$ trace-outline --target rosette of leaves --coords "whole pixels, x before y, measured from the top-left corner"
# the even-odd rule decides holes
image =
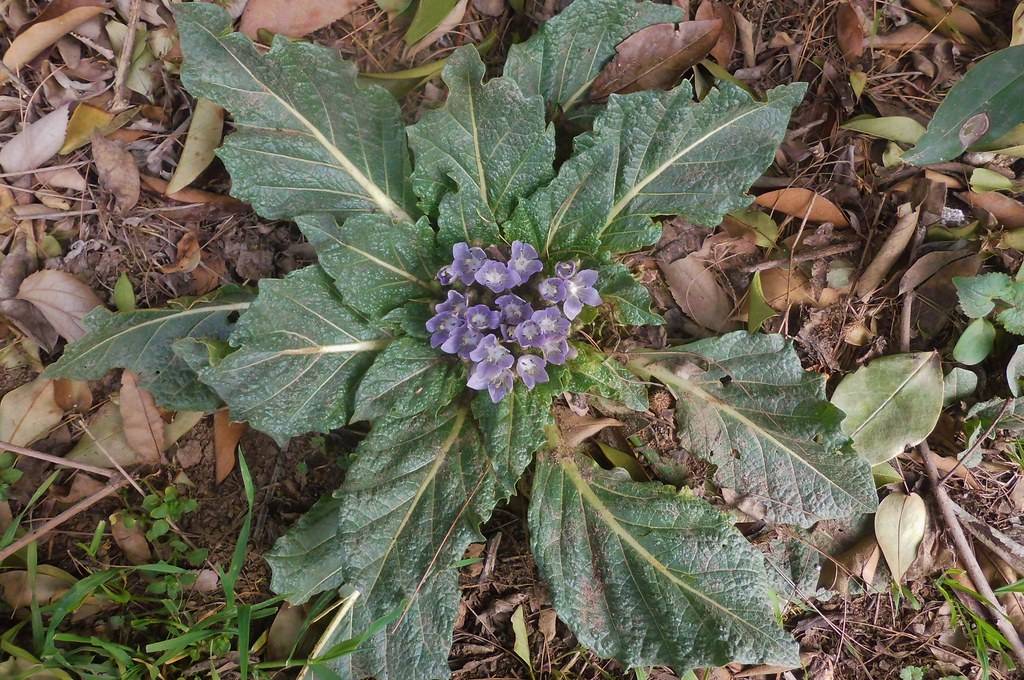
[[[661,380],[676,396],[683,447],[716,463],[720,483],[761,508],[768,520],[802,524],[874,509],[869,467],[850,452],[839,427],[843,415],[825,401],[822,377],[802,371],[793,348],[777,336],[731,335],[621,362],[590,344],[566,339],[546,378],[479,391],[470,387],[466,362],[432,343],[426,324],[445,299],[436,274],[460,252],[505,252],[515,241],[543,263],[572,263],[597,290],[565,313],[575,326],[660,324],[648,295],[618,256],[656,243],[661,231],[656,217],[675,214],[711,227],[727,212],[750,203],[745,191],[770,164],[804,85],[775,88],[761,101],[726,83],[698,103],[688,82],[668,91],[636,92],[592,105],[586,93],[620,41],[647,25],[681,20],[678,8],[630,0],[578,0],[510,52],[503,76],[488,79],[476,49],[462,46],[450,55],[442,75],[450,95],[444,105],[406,127],[390,93],[358,84],[356,68],[329,49],[276,37],[268,52],[232,30],[229,14],[212,3],[176,6],[186,88],[228,110],[235,126],[218,153],[232,176],[232,193],[268,219],[294,219],[317,252],[318,264],[260,283],[255,298],[235,289],[165,310],[94,314],[86,320],[89,330],[49,372],[90,379],[117,365],[132,368],[162,403],[211,409],[220,403],[278,441],[366,420],[371,425],[341,488],[316,503],[270,553],[274,588],[297,604],[333,588],[359,595],[327,644],[375,631],[353,654],[328,663],[340,677],[415,680],[449,677],[447,657],[458,606],[458,564],[496,505],[521,489],[529,492],[532,546],[559,613],[585,645],[632,666],[669,665],[679,670],[734,661],[798,665],[796,647],[774,618],[764,560],[720,510],[684,490],[607,471],[560,440],[551,405],[565,392],[611,399],[639,411],[647,409],[646,381]],[[556,123],[584,107],[594,125],[573,140],[567,161],[556,163]]]

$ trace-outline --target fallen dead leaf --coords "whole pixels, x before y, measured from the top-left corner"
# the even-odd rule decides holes
[[[286,602],[281,605],[270,627],[267,637],[267,643],[268,659],[281,659],[290,658],[296,645],[299,641],[303,631],[303,625],[306,619],[306,614],[303,606],[291,605]]]
[[[919,208],[912,208],[908,202],[899,206],[897,213],[898,217],[897,223],[887,237],[878,253],[865,270],[858,281],[854,293],[864,301],[878,289],[896,261],[902,254],[911,240],[916,230],[919,216]]]
[[[63,36],[107,9],[105,3],[87,0],[70,3],[65,0],[56,0],[41,14],[39,18],[19,34],[11,43],[3,58],[3,62],[10,70],[15,72],[55,43]],[[0,84],[8,78],[0,72]]]
[[[711,57],[722,67],[728,67],[735,49],[737,28],[732,12],[727,3],[713,0],[703,0],[696,10],[695,17],[696,21],[712,21],[716,19],[721,22],[720,29],[717,35],[715,43],[710,50]]]
[[[967,250],[954,250],[950,251],[935,251],[927,253],[918,258],[900,279],[899,294],[903,295],[918,288],[950,264],[957,262],[962,259],[973,257],[974,253]]]
[[[0,440],[19,446],[26,446],[43,437],[63,420],[64,411],[56,402],[53,381],[41,377],[37,378],[6,393],[0,400]]]
[[[866,35],[864,27],[864,18],[860,10],[849,2],[844,2],[836,9],[836,25],[837,39],[845,59],[849,62],[857,62],[864,52]]]
[[[0,573],[0,591],[4,601],[14,610],[31,606],[33,600],[40,605],[50,604],[64,594],[77,580],[65,571],[51,565],[39,564],[33,577],[28,571],[17,570]]]
[[[54,381],[54,394],[57,405],[65,411],[71,411],[79,413],[86,413],[92,406],[93,398],[87,382],[73,379],[59,378]]]
[[[191,272],[197,268],[201,261],[202,253],[198,239],[198,234],[194,231],[187,231],[177,243],[177,258],[175,263],[161,267],[160,270],[164,274],[182,272]]]
[[[35,170],[56,155],[64,143],[69,119],[69,105],[63,105],[30,124],[9,140],[0,149],[0,167],[7,173],[19,173]]]
[[[124,512],[117,512],[109,517],[111,533],[116,543],[128,561],[132,564],[138,565],[149,563],[152,559],[152,552],[146,537],[142,523],[136,517]]]
[[[957,197],[969,204],[972,208],[984,210],[989,213],[1001,224],[1012,229],[1024,228],[1024,204],[1006,195],[996,192],[958,192]]]
[[[955,39],[959,33],[983,44],[988,44],[990,40],[989,36],[972,14],[957,3],[952,3],[948,6],[943,6],[933,0],[907,0],[909,5],[919,12],[929,24],[939,26],[939,30],[950,33]]]
[[[50,498],[59,503],[66,505],[70,505],[90,496],[98,492],[105,487],[104,483],[84,473],[77,473],[72,480],[70,487],[64,495],[51,495]]]
[[[199,98],[194,109],[183,150],[177,166],[166,189],[166,193],[173,194],[185,188],[201,174],[214,159],[216,149],[221,141],[225,112],[223,108],[204,98]]]
[[[138,385],[136,375],[126,369],[122,374],[120,394],[120,413],[123,424],[124,437],[130,446],[141,458],[143,463],[154,464],[162,463],[165,445],[164,424],[152,395]]]
[[[722,22],[718,18],[704,21],[688,21],[677,24],[666,23],[649,26],[628,37],[616,47],[616,57],[608,63],[595,80],[591,88],[591,97],[598,101],[613,93],[626,93],[650,89],[666,89],[674,85],[685,71],[704,58],[715,44],[722,29]]]
[[[839,208],[833,202],[817,193],[808,189],[800,187],[789,187],[762,194],[756,197],[755,202],[762,206],[802,220],[821,223],[828,222],[840,227],[850,226],[848,220]]]
[[[243,422],[231,422],[229,410],[223,407],[214,413],[215,480],[218,485],[227,477],[234,468],[237,460],[236,453],[238,442],[248,428],[247,424]]]
[[[82,337],[86,332],[82,322],[87,313],[102,303],[89,286],[72,274],[56,270],[42,270],[27,276],[20,285],[17,297],[33,304],[60,335],[70,342]]]
[[[291,0],[248,0],[242,15],[238,30],[255,40],[260,29],[273,33],[295,38],[301,37],[326,26],[348,15],[361,4],[363,0],[305,0],[298,2]]]
[[[909,23],[887,34],[868,36],[867,43],[869,47],[880,49],[907,51],[918,49],[923,45],[941,42],[943,38],[919,24]]]
[[[719,283],[708,261],[699,253],[695,252],[669,263],[659,262],[660,267],[668,283],[673,297],[682,312],[700,326],[718,332],[724,332],[735,328],[735,323],[731,319],[733,308],[733,301]]]
[[[881,551],[874,535],[869,533],[843,553],[824,562],[820,584],[824,587],[835,590],[844,595],[848,593],[850,579],[854,577],[862,579],[869,586],[874,580]]]
[[[406,54],[406,58],[411,58],[427,47],[431,45],[461,23],[466,11],[468,4],[468,0],[460,0],[434,30],[410,47]]]
[[[166,193],[168,182],[160,178],[142,174],[141,179],[142,183],[148,190],[165,195],[170,199],[183,203],[206,204],[212,204],[232,209],[247,210],[245,204],[228,196],[189,188],[170,194]]]
[[[132,155],[117,142],[98,134],[93,134],[91,141],[92,153],[101,184],[105,189],[114,195],[118,211],[123,214],[135,206],[139,199],[141,188],[140,173]]]
[[[66,139],[60,151],[61,154],[66,154],[88,144],[95,134],[112,135],[129,122],[140,112],[139,107],[132,107],[116,114],[112,114],[96,106],[82,102],[77,105],[70,118]]]
[[[894,492],[885,497],[880,504],[875,514],[874,523],[875,536],[895,581],[900,582],[916,556],[919,547],[923,539],[927,522],[927,510],[923,500],[916,492],[908,495],[899,492]]]

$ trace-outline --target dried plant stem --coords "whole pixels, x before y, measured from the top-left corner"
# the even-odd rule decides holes
[[[788,267],[792,263],[816,260],[853,251],[863,246],[860,242],[844,242],[820,248],[816,248],[809,252],[797,254],[788,257],[769,260],[741,267],[740,271],[750,273],[781,267]]]
[[[129,107],[128,96],[126,92],[126,77],[131,64],[134,51],[137,28],[139,23],[141,7],[141,0],[131,0],[126,33],[118,61],[114,83],[114,97],[111,107],[112,112],[119,112]]]
[[[110,484],[76,503],[66,510],[49,520],[39,528],[26,534],[5,548],[0,549],[0,564],[24,547],[38,540],[59,526],[100,501],[120,490],[129,483],[123,479]]]
[[[70,460],[60,457],[19,446],[4,441],[0,441],[0,451],[10,451],[16,454],[52,463],[56,465],[80,470],[109,478],[113,473],[106,469],[91,465]]]

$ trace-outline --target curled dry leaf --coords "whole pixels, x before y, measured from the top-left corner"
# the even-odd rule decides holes
[[[116,543],[128,561],[132,564],[138,565],[149,563],[152,559],[152,553],[142,525],[134,516],[123,512],[119,512],[110,516],[110,523],[111,533]]]
[[[54,387],[55,401],[59,407],[66,411],[71,411],[79,413],[86,413],[92,406],[93,398],[87,382],[79,380],[64,378],[54,380]]]
[[[916,289],[944,270],[948,266],[968,258],[974,257],[974,253],[968,250],[953,250],[951,251],[935,251],[927,253],[916,260],[901,278],[899,286],[899,294],[903,295]]]
[[[887,495],[880,504],[874,518],[875,536],[895,581],[899,582],[915,558],[919,547],[923,539],[927,522],[927,510],[923,500],[916,492],[909,495],[898,492]]]
[[[736,44],[736,38],[737,26],[731,10],[728,3],[711,0],[703,0],[696,10],[695,17],[696,21],[708,21],[719,20],[721,24],[715,43],[710,50],[711,57],[722,66],[727,67],[731,60]]]
[[[131,154],[117,142],[95,133],[91,139],[91,148],[101,185],[114,195],[118,211],[124,213],[131,209],[139,201],[141,186],[139,171]]]
[[[887,237],[878,253],[865,270],[858,281],[854,293],[863,300],[871,296],[880,286],[896,261],[902,254],[911,240],[916,230],[919,216],[919,208],[911,208],[911,204],[902,204],[898,209],[898,220],[893,229]]]
[[[1013,229],[1024,228],[1024,204],[1006,195],[995,192],[959,192],[957,197],[969,204],[972,208],[984,210],[992,215],[1001,225]]]
[[[60,335],[69,341],[77,340],[85,334],[85,329],[81,321],[89,311],[102,304],[100,300],[89,286],[70,273],[56,270],[43,270],[34,273],[25,278],[20,285],[17,297],[33,304]]]
[[[59,337],[56,331],[37,308],[30,302],[23,300],[13,298],[0,300],[0,313],[21,332],[41,347],[52,352],[58,341]]]
[[[11,43],[3,58],[3,62],[10,70],[15,72],[55,43],[63,36],[104,11],[107,6],[102,2],[89,0],[69,2],[65,0],[56,0],[41,14],[39,18],[19,34]],[[0,72],[0,84],[6,80],[6,76]]]
[[[858,61],[864,52],[866,35],[864,27],[864,18],[860,10],[849,2],[842,2],[836,10],[836,25],[837,39],[845,59],[850,63]]]
[[[789,187],[758,195],[755,200],[757,204],[799,219],[822,223],[828,222],[840,227],[848,226],[849,222],[838,206],[828,199],[808,189],[799,187]]]
[[[130,446],[140,457],[142,463],[155,464],[162,462],[163,458],[162,453],[165,447],[164,422],[151,394],[139,386],[135,374],[126,369],[122,374],[119,409],[123,425],[124,438]]]
[[[983,44],[988,44],[990,40],[989,36],[974,16],[959,3],[951,3],[947,6],[933,0],[908,0],[909,4],[923,16],[927,23],[937,26],[942,30],[949,33],[955,38],[961,35],[968,37]]]
[[[735,329],[735,324],[731,320],[733,305],[731,298],[719,283],[709,262],[700,253],[696,252],[669,263],[659,262],[660,267],[670,288],[673,297],[682,312],[700,326],[718,332],[724,332]]]
[[[69,105],[63,105],[27,126],[3,145],[0,149],[0,168],[7,173],[19,173],[35,170],[56,155],[64,143],[69,119]]]
[[[722,29],[722,21],[717,19],[682,22],[678,24],[665,23],[649,26],[628,37],[617,46],[615,58],[606,65],[591,87],[591,97],[597,101],[613,93],[626,93],[650,89],[665,89],[673,86],[684,72],[705,57],[715,44]]]
[[[200,265],[202,254],[198,239],[198,234],[194,231],[187,231],[178,242],[176,247],[177,253],[175,263],[161,267],[160,271],[165,274],[183,272],[190,272],[195,270]]]
[[[66,455],[68,459],[109,469],[114,467],[112,460],[123,466],[137,465],[144,462],[139,454],[134,451],[126,439],[123,422],[118,405],[111,401],[99,407],[84,428],[85,432],[73,449]],[[164,449],[172,445],[182,436],[192,429],[205,415],[201,412],[179,412],[174,419],[164,427]]]
[[[241,202],[228,196],[213,193],[195,189],[188,188],[172,193],[167,193],[168,181],[148,175],[141,175],[141,183],[147,189],[156,193],[165,194],[167,198],[181,203],[208,204],[220,206],[229,209],[246,210],[246,206]]]
[[[66,505],[71,505],[100,491],[105,487],[104,483],[84,473],[78,473],[73,478],[70,487],[64,495],[52,495],[49,497],[58,503]]]
[[[904,51],[920,49],[925,45],[942,42],[943,38],[917,23],[909,23],[891,32],[883,35],[873,35],[868,37],[867,43],[871,48]]]
[[[881,555],[880,548],[873,535],[869,533],[844,552],[824,562],[822,572],[821,585],[826,588],[835,590],[845,596],[849,591],[849,580],[854,577],[862,579],[864,583],[869,585],[873,583],[877,569],[878,561]]]
[[[236,462],[236,450],[239,441],[248,428],[247,424],[243,422],[231,422],[229,410],[223,407],[214,413],[215,480],[218,485],[228,476],[235,466]]]
[[[40,606],[52,603],[64,594],[76,582],[75,578],[63,570],[50,565],[38,565],[34,576],[23,570],[7,571],[0,574],[0,592],[5,603],[15,610],[31,606],[34,599]]]
[[[39,377],[8,392],[0,400],[0,440],[19,446],[26,446],[43,437],[61,422],[65,411],[56,403],[53,380]]]
[[[363,0],[303,0],[299,2],[292,0],[247,0],[238,29],[246,35],[255,40],[260,29],[273,33],[295,38],[301,37],[337,21],[348,15],[361,4]]]
[[[214,159],[216,149],[220,143],[223,131],[224,109],[204,98],[199,98],[192,116],[183,150],[175,171],[166,189],[166,193],[173,194],[185,188],[205,170]]]

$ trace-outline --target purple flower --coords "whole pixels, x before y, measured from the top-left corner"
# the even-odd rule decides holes
[[[536,312],[531,316],[531,321],[536,324],[540,332],[540,337],[542,341],[554,338],[559,338],[563,339],[567,337],[570,325],[570,321],[555,307],[551,307]]]
[[[476,271],[475,278],[476,282],[488,288],[495,293],[502,292],[516,285],[515,277],[504,263],[494,260],[488,260]]]
[[[497,328],[500,322],[500,313],[490,308],[484,304],[479,304],[468,308],[465,312],[465,320],[469,327],[479,330],[484,330]]]
[[[567,279],[575,275],[577,268],[575,261],[564,261],[556,264],[555,268],[555,272],[558,277],[562,279]]]
[[[451,265],[446,265],[437,272],[436,279],[443,285],[447,286],[452,284],[456,280],[456,275]]]
[[[547,278],[538,285],[538,292],[541,298],[550,303],[556,303],[565,299],[566,291],[566,283],[562,280],[558,278]]]
[[[535,274],[543,270],[543,265],[538,258],[537,252],[532,245],[518,241],[514,241],[511,246],[511,255],[508,265],[508,269],[517,280],[518,285],[524,284]]]
[[[478,247],[470,247],[466,242],[461,242],[453,245],[453,262],[451,266],[453,273],[459,277],[463,284],[469,285],[473,283],[475,274],[485,262],[487,260],[486,255],[482,249]]]
[[[530,304],[525,300],[517,295],[511,294],[508,294],[497,297],[495,301],[501,311],[502,323],[514,326],[527,319],[533,314],[533,310]]]
[[[549,378],[545,368],[545,362],[541,357],[531,354],[525,354],[519,357],[515,370],[527,388],[532,390],[537,383],[544,383],[548,382]]]
[[[545,361],[557,365],[562,365],[571,356],[569,347],[565,338],[554,337],[549,339],[541,341],[538,345],[542,352]]]
[[[437,348],[447,341],[454,330],[464,325],[464,320],[452,312],[441,312],[430,318],[426,323],[426,328],[431,334],[430,342],[432,347]]]
[[[565,281],[565,296],[563,308],[566,317],[571,320],[576,318],[582,310],[584,304],[590,306],[597,306],[602,304],[602,299],[594,287],[599,274],[594,270],[587,269],[580,271],[571,278]]]
[[[485,376],[478,366],[473,372],[467,382],[467,386],[476,390],[481,390],[486,388],[493,403],[497,403],[512,389],[514,377],[512,371],[507,368],[501,370],[489,377]]]
[[[453,290],[448,290],[446,301],[435,305],[435,312],[441,313],[446,312],[459,315],[467,309],[467,301],[465,295]]]
[[[478,345],[483,336],[477,330],[465,326],[461,326],[453,330],[446,341],[441,346],[442,351],[451,354],[456,354],[461,358],[468,360],[471,353]]]
[[[481,380],[489,380],[505,369],[511,368],[515,361],[509,350],[500,344],[497,337],[491,333],[484,336],[470,353],[469,358],[476,363],[474,370],[474,376],[479,372]]]
[[[522,347],[531,347],[536,345],[541,339],[541,331],[539,325],[531,319],[523,322],[516,326],[514,333],[515,338]]]

